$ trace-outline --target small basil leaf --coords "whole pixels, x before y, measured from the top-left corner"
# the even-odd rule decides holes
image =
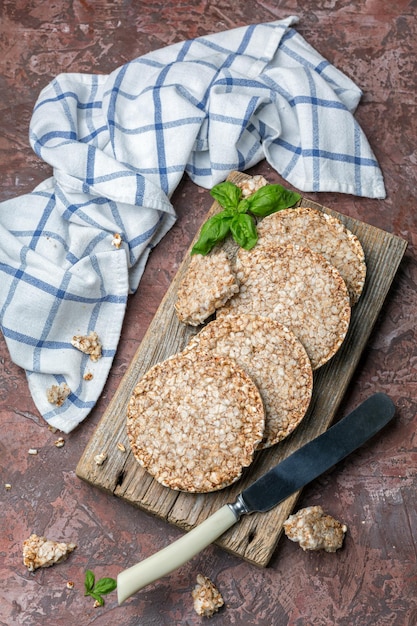
[[[241,247],[248,250],[252,249],[257,243],[258,237],[256,226],[253,219],[249,214],[239,213],[233,219],[230,226],[231,233],[236,243]]]
[[[242,199],[241,199],[237,207],[237,212],[240,213],[247,213],[250,207],[250,203],[248,198],[244,198]]]
[[[224,211],[222,211],[209,218],[202,226],[199,237],[192,249],[190,254],[200,254],[204,256],[207,255],[216,244],[221,242],[230,232],[230,224],[233,218],[232,216]]]
[[[92,591],[88,594],[101,606],[102,606],[106,603],[105,602],[101,595]]]
[[[101,594],[105,595],[113,591],[117,586],[117,581],[114,579],[109,577],[105,577],[98,580],[96,584],[94,585],[93,592],[97,594]]]
[[[249,202],[249,210],[252,214],[260,217],[264,217],[278,211],[292,206],[301,198],[300,194],[286,189],[280,185],[276,184],[262,187],[252,195],[247,198]]]
[[[84,583],[86,594],[93,589],[95,581],[95,577],[93,572],[90,570],[86,570],[85,579]]]
[[[238,205],[242,193],[240,188],[234,184],[228,181],[226,181],[214,186],[210,191],[213,198],[218,201],[221,206],[226,209],[236,209]]]

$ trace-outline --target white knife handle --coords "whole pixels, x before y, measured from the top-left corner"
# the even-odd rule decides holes
[[[226,504],[203,522],[176,541],[143,561],[119,573],[117,579],[117,592],[119,605],[135,593],[147,585],[168,574],[182,565],[210,544],[237,522],[238,518],[232,507]]]

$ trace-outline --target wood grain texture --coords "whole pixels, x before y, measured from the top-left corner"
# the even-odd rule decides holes
[[[131,363],[77,465],[76,472],[81,479],[185,530],[190,530],[227,502],[232,502],[243,489],[299,447],[325,431],[333,421],[343,397],[376,322],[407,246],[404,240],[375,227],[340,214],[333,210],[303,199],[301,205],[314,207],[338,217],[360,240],[364,249],[367,263],[367,278],[362,296],[353,309],[349,331],[338,353],[324,366],[314,373],[314,384],[312,400],[306,417],[291,436],[272,448],[258,452],[253,463],[238,482],[226,489],[210,494],[190,494],[173,491],[157,483],[137,462],[131,453],[126,433],[126,409],[128,401],[139,378],[154,364],[181,350],[198,330],[181,324],[176,317],[174,306],[178,286],[188,266],[190,255],[187,254],[159,307]],[[226,550],[261,567],[267,566],[281,535],[284,521],[292,511],[299,495],[297,493],[267,513],[247,516],[220,538],[217,543]],[[106,462],[99,467],[93,458],[103,451],[108,455]],[[235,172],[229,178],[233,183],[244,178],[243,174]],[[219,210],[219,204],[213,203],[209,215]],[[121,441],[127,449],[123,453],[116,445]]]

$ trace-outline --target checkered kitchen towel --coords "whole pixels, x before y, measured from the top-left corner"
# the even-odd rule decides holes
[[[137,289],[149,252],[175,222],[175,213],[169,199],[185,171],[196,184],[208,188],[225,179],[232,170],[245,170],[265,158],[288,181],[303,191],[334,191],[379,198],[385,195],[381,172],[364,135],[352,115],[362,94],[356,85],[311,48],[292,27],[298,18],[290,17],[282,21],[249,26],[169,46],[129,62],[108,75],[61,74],[42,91],[34,109],[30,127],[30,141],[37,154],[53,167],[53,176],[28,194],[0,204],[0,323],[13,361],[25,369],[34,402],[47,422],[67,433],[83,420],[95,404],[103,388],[117,348],[128,295]],[[102,358],[95,362],[71,345],[73,334],[86,335],[95,330],[103,346]],[[64,383],[72,390],[60,407],[48,402],[46,390]],[[114,232],[121,234],[122,246],[114,246]],[[83,379],[87,372],[94,374],[92,380]]]

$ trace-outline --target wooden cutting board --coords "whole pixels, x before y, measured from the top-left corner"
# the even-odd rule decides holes
[[[270,449],[258,452],[253,463],[238,482],[224,490],[209,494],[190,494],[177,492],[162,486],[143,470],[130,451],[125,426],[127,403],[139,378],[154,364],[183,349],[196,330],[178,322],[174,309],[178,285],[188,265],[190,257],[188,252],[158,309],[129,367],[77,465],[76,472],[81,479],[185,530],[190,530],[226,503],[234,501],[237,494],[272,467],[302,445],[325,431],[332,422],[380,312],[407,246],[405,241],[382,230],[343,215],[303,198],[300,205],[314,207],[338,217],[360,240],[364,249],[367,265],[367,278],[362,296],[353,309],[349,331],[340,350],[327,364],[315,372],[313,397],[306,417],[290,437]],[[283,523],[291,513],[299,496],[298,492],[269,512],[247,516],[220,538],[217,543],[226,550],[261,567],[267,566],[282,533]],[[234,183],[248,177],[241,173],[233,172],[228,178]],[[93,458],[100,453],[107,453],[107,460],[100,467]],[[219,204],[213,203],[208,215],[220,211]],[[126,453],[119,450],[118,443],[125,445]]]

